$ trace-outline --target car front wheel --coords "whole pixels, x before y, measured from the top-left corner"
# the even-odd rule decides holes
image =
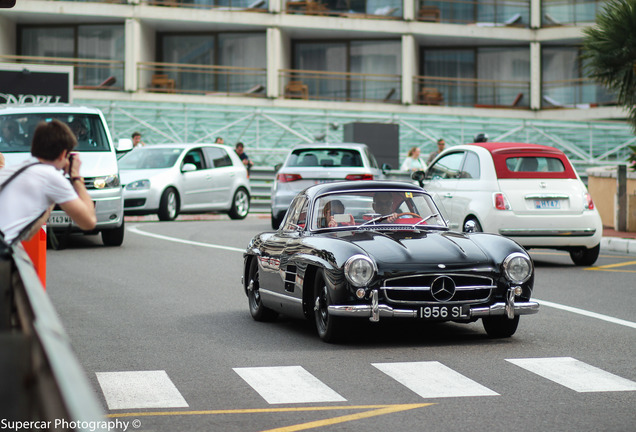
[[[482,318],[482,323],[487,334],[492,338],[506,338],[511,336],[515,333],[519,323],[520,316],[516,315],[513,319],[510,319],[506,316],[494,316]]]
[[[235,193],[233,197],[232,206],[228,213],[231,219],[244,219],[248,215],[250,207],[250,197],[246,189],[240,187]]]
[[[176,190],[173,188],[167,188],[163,193],[160,200],[160,204],[158,214],[159,219],[162,221],[171,221],[175,219],[178,215],[178,196]]]
[[[247,293],[250,313],[255,321],[273,321],[277,316],[276,312],[264,306],[261,301],[260,290],[259,275],[257,257],[254,257],[250,263],[249,274],[247,282]]]
[[[325,342],[335,342],[341,338],[343,329],[342,318],[330,315],[327,308],[330,304],[330,299],[323,272],[318,270],[315,278],[314,287],[314,315],[316,327],[319,337]]]
[[[584,247],[575,249],[570,251],[571,258],[575,265],[580,266],[590,266],[594,264],[598,258],[600,251],[600,244],[590,249]]]

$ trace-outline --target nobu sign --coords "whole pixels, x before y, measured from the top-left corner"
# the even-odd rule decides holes
[[[19,104],[32,103],[36,104],[51,103],[69,103],[71,86],[68,72],[54,72],[34,70],[29,68],[17,69],[13,68],[17,65],[13,64],[11,70],[5,70],[0,64],[0,104]]]

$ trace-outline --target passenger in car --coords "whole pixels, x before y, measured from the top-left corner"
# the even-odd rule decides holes
[[[384,220],[388,223],[393,223],[397,218],[397,214],[394,210],[393,195],[389,192],[376,192],[373,198],[373,204],[372,204],[374,211],[383,216],[390,215]]]
[[[349,226],[356,225],[352,215],[349,215],[349,222],[336,222],[334,215],[339,215],[344,214],[345,210],[343,203],[339,200],[333,200],[326,203],[323,209],[323,217],[320,226],[324,228],[329,227],[345,226]]]

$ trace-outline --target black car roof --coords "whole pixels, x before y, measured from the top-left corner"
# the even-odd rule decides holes
[[[421,188],[413,184],[397,181],[335,181],[337,182],[332,182],[320,184],[308,187],[304,192],[312,201],[317,196],[327,193],[355,190],[361,191],[368,190],[386,189],[411,191],[418,192],[426,192]]]

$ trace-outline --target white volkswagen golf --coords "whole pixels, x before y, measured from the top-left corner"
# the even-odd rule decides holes
[[[443,152],[434,160],[425,173],[417,172],[414,176],[427,191],[433,193],[446,210],[451,229],[466,231],[472,230],[496,233],[512,238],[526,248],[548,248],[568,251],[575,265],[592,265],[598,258],[602,233],[602,221],[588,191],[565,154],[556,148],[534,144],[504,143],[477,143],[452,147]]]

